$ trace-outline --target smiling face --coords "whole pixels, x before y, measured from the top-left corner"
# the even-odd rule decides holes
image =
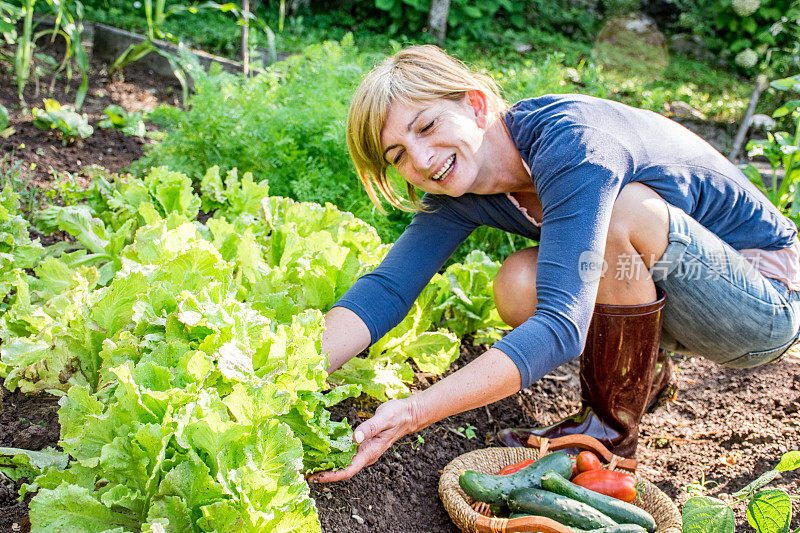
[[[461,100],[440,99],[417,103],[394,102],[390,107],[381,134],[381,141],[386,161],[395,168],[405,180],[426,192],[457,197],[469,192],[481,193],[481,180],[485,173],[484,143],[486,120],[480,106],[465,95]]]

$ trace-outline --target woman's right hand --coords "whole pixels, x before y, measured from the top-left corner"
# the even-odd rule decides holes
[[[418,430],[414,406],[415,400],[413,396],[405,399],[387,401],[379,406],[372,418],[368,419],[357,427],[354,432],[354,438],[358,445],[358,450],[351,464],[343,470],[320,472],[309,477],[308,482],[325,483],[346,480],[350,478],[363,468],[374,463],[401,437]]]
[[[503,352],[495,348],[489,350],[468,364],[424,390],[404,399],[388,401],[378,407],[373,417],[358,426],[354,433],[354,439],[359,444],[358,451],[350,466],[342,470],[316,473],[308,478],[313,482],[330,482],[348,479],[363,468],[373,463],[395,442],[403,436],[420,430],[451,415],[486,405],[511,395],[520,389],[520,374],[514,362]]]

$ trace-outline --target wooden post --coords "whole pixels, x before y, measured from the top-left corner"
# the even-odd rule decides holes
[[[733,142],[731,152],[727,158],[735,164],[751,122],[755,109],[757,103],[761,93],[765,90],[768,85],[768,81],[766,75],[760,74],[757,77],[755,86],[751,94],[748,106]]]
[[[242,52],[243,72],[245,76],[249,75],[249,21],[247,17],[249,15],[250,5],[249,0],[242,0],[242,12],[244,19],[242,29]]]
[[[450,6],[450,0],[432,0],[429,17],[429,31],[436,39],[440,47],[444,45]]]

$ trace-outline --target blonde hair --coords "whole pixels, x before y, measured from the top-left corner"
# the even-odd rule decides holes
[[[406,48],[386,59],[367,74],[357,89],[350,105],[346,128],[346,136],[349,151],[359,177],[369,197],[381,212],[386,213],[376,192],[376,188],[390,205],[404,211],[415,211],[421,208],[415,188],[407,182],[407,203],[401,199],[387,177],[388,164],[384,158],[380,137],[390,105],[395,102],[416,103],[442,98],[460,101],[468,91],[479,90],[486,96],[488,112],[499,114],[509,107],[500,95],[497,85],[489,76],[469,70],[462,62],[450,56],[434,45],[420,45]]]

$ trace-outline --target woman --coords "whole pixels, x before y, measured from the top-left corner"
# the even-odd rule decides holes
[[[659,346],[697,353],[726,366],[749,367],[775,360],[795,341],[800,325],[800,250],[796,228],[727,159],[685,128],[657,114],[605,100],[578,95],[550,95],[522,101],[508,109],[490,78],[470,71],[432,45],[405,49],[375,68],[357,89],[348,116],[347,141],[356,169],[372,201],[379,205],[376,189],[394,206],[404,208],[385,173],[390,165],[406,180],[409,200],[421,208],[377,270],[361,278],[325,317],[327,329],[321,342],[334,371],[402,320],[422,288],[472,230],[484,223],[540,241],[538,247],[515,252],[504,263],[495,281],[495,301],[502,318],[516,329],[468,365],[411,397],[384,403],[353,434],[360,447],[350,467],[314,475],[310,481],[325,482],[346,479],[373,462],[398,439],[453,414],[482,406],[509,396],[582,353],[581,380],[584,411],[554,426],[534,431],[548,436],[587,431],[604,439],[621,456],[635,453],[639,420],[669,374],[668,364],[657,373]],[[509,430],[500,435],[505,444],[524,444],[530,430]],[[420,207],[413,187],[426,192]]]

